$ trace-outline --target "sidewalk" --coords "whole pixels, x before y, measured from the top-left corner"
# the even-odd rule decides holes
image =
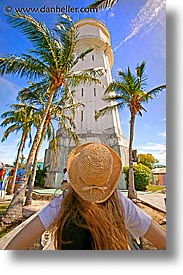
[[[137,196],[140,200],[148,205],[149,205],[157,209],[158,210],[162,211],[166,213],[166,207],[165,202],[166,194],[161,193],[157,192],[151,193],[153,192],[145,192],[137,191]],[[127,196],[128,194],[128,192],[126,191],[122,191],[123,195]]]
[[[24,217],[28,217],[37,212],[43,209],[49,202],[48,200],[32,200],[32,205],[26,206],[23,207],[23,215]],[[4,199],[1,199],[0,201],[0,205],[2,202],[2,204],[6,203],[10,203],[12,198],[15,195],[5,195]]]
[[[156,208],[164,212],[166,212],[166,207],[165,202],[166,194],[159,193],[157,192],[153,193],[149,192],[137,192],[137,195],[139,199],[146,203],[151,205]],[[32,203],[32,205],[28,206],[24,206],[24,212],[25,216],[30,216],[30,214],[32,214],[38,211],[39,211],[49,203],[49,201],[45,200],[33,200]],[[4,200],[1,200],[0,203],[9,202],[11,201],[12,195],[6,195]],[[39,192],[41,195],[41,191],[42,191],[42,194],[49,193],[49,190],[50,189],[45,189],[45,190],[39,190]],[[127,191],[122,191],[123,195],[127,196]],[[51,189],[50,192],[52,194],[54,194],[54,190]],[[34,191],[37,193],[38,193],[38,189]],[[59,193],[58,191],[58,193],[57,196]]]
[[[138,198],[141,200],[145,202],[162,211],[166,213],[166,206],[165,202],[166,194],[158,193],[152,193],[150,194],[140,194],[139,193]]]

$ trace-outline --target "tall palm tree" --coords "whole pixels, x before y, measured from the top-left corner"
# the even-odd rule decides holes
[[[96,1],[88,6],[91,8],[106,9],[111,8],[120,0],[96,0]]]
[[[132,199],[137,197],[134,184],[133,163],[132,153],[134,136],[135,126],[135,119],[137,114],[142,116],[142,111],[147,111],[143,106],[144,103],[148,103],[150,99],[152,99],[160,92],[166,88],[166,85],[163,85],[156,87],[149,91],[145,91],[146,82],[145,73],[145,62],[143,61],[136,69],[136,73],[137,74],[133,75],[129,67],[128,68],[127,72],[119,71],[118,74],[119,79],[112,82],[107,88],[105,92],[104,100],[110,103],[110,105],[100,110],[96,114],[95,119],[97,119],[101,116],[115,108],[122,108],[126,105],[129,109],[130,113],[130,127],[129,150],[129,178],[128,193],[128,197]]]
[[[41,138],[46,119],[55,94],[62,87],[67,83],[71,88],[81,83],[92,83],[90,82],[101,83],[98,79],[104,72],[102,68],[97,70],[93,69],[76,72],[73,71],[74,66],[87,54],[93,50],[89,49],[77,56],[75,52],[78,34],[74,25],[70,17],[64,15],[59,17],[58,22],[54,29],[54,33],[44,24],[39,21],[36,21],[32,16],[19,13],[16,13],[9,16],[9,22],[15,27],[19,28],[28,38],[33,44],[34,48],[27,54],[23,54],[20,56],[12,55],[0,58],[0,75],[11,74],[17,75],[21,77],[26,77],[29,81],[39,79],[39,82],[45,82],[47,85],[47,89],[46,93],[49,95],[47,103],[44,110],[43,116],[38,128],[28,157],[23,176],[22,176],[19,187],[14,196],[12,202],[12,213],[11,208],[6,218],[6,222],[21,218],[22,216],[22,209],[25,192],[26,187],[30,173],[37,146]]]
[[[20,156],[25,146],[25,142],[29,136],[29,144],[31,144],[32,139],[31,130],[33,125],[35,126],[36,123],[38,119],[39,114],[37,112],[36,108],[33,107],[33,105],[29,106],[22,102],[18,104],[13,104],[10,106],[11,110],[5,112],[0,116],[4,119],[0,126],[5,127],[9,125],[10,125],[5,131],[1,140],[2,142],[6,140],[9,136],[11,133],[16,132],[22,131],[21,139],[19,143],[16,159],[15,163],[15,167],[13,177],[11,184],[11,188],[9,189],[9,193],[13,195],[16,177],[16,176],[19,164]]]
[[[75,131],[76,126],[75,125],[75,114],[77,108],[83,105],[81,102],[74,103],[74,95],[75,91],[70,91],[66,84],[62,93],[62,97],[57,99],[55,98],[53,101],[46,119],[41,138],[37,147],[36,153],[34,159],[32,171],[29,181],[28,187],[28,191],[26,197],[25,205],[30,205],[32,202],[32,195],[34,184],[36,173],[36,169],[38,156],[41,146],[46,135],[52,144],[52,148],[56,155],[56,132],[52,122],[53,120],[58,121],[65,131],[74,141],[77,146],[79,143],[79,138]],[[21,91],[20,90],[18,98],[21,99],[23,98],[28,104],[33,104],[40,105],[40,116],[44,108],[45,104],[46,106],[47,97],[42,94],[42,91],[38,90],[32,92],[27,89],[25,89]]]

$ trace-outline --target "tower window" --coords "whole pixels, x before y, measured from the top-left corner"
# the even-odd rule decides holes
[[[94,55],[92,55],[91,58],[94,62]]]
[[[96,88],[94,88],[94,96],[96,96]]]
[[[83,121],[84,115],[83,111],[81,111],[81,121]]]
[[[84,90],[82,87],[81,91],[81,95],[83,98],[83,96],[84,92],[83,94]]]

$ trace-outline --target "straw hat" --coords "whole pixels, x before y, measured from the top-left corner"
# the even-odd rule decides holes
[[[122,163],[120,158],[114,150],[107,146],[103,144],[91,143],[87,143],[73,149],[69,155],[68,160],[67,167],[70,185],[81,198],[90,202],[101,203],[107,200],[112,194],[117,186],[120,176],[122,168]]]

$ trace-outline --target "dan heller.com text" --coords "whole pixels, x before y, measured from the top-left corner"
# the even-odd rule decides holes
[[[96,12],[98,11],[97,8],[83,7],[79,8],[77,7],[73,7],[69,5],[62,7],[57,6],[57,5],[53,7],[49,7],[44,5],[45,6],[39,7],[41,8],[36,7],[32,7],[28,8],[29,7],[19,8],[15,8],[13,9],[17,12],[26,12],[43,13],[66,13],[64,14],[71,13],[76,13],[80,12],[83,13]],[[6,12],[10,12],[10,10],[8,10],[8,8],[12,10],[12,7],[7,6],[5,10]]]

